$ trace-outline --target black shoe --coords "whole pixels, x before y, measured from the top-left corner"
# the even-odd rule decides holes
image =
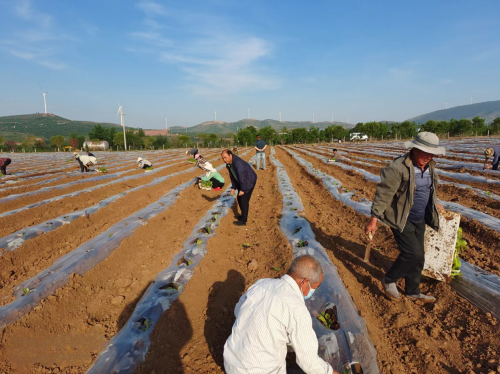
[[[241,220],[237,220],[239,221],[234,221],[233,224],[237,226],[246,226],[246,222],[245,222]]]
[[[243,216],[242,215],[238,215],[233,218],[237,219],[239,221],[243,219]]]

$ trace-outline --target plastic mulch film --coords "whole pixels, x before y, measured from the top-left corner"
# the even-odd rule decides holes
[[[455,290],[460,295],[481,309],[485,312],[490,312],[500,319],[500,277],[462,260],[461,275],[454,278],[450,284]],[[451,202],[439,201],[448,210],[457,212],[471,219],[475,219],[492,229],[498,231],[500,230],[500,221],[496,218],[463,206]],[[318,173],[323,173],[314,169],[311,164],[308,169],[308,162],[297,156],[294,156],[298,162],[305,166],[310,173],[323,179],[325,175],[319,176]],[[346,204],[359,212],[369,216],[370,212],[366,213],[352,205]],[[334,197],[337,198],[332,189],[327,187]],[[294,152],[288,151],[293,154]]]
[[[450,285],[457,293],[484,311],[489,312],[500,320],[500,277],[499,277],[465,261],[461,261],[461,275],[454,277]]]
[[[150,335],[154,327],[162,315],[180,295],[193,274],[194,270],[200,263],[207,252],[207,241],[214,236],[222,218],[226,216],[235,202],[235,195],[230,195],[231,186],[229,185],[213,206],[198,223],[184,243],[182,249],[173,257],[170,265],[157,275],[155,279],[138,302],[132,315],[123,328],[109,341],[92,366],[86,372],[90,374],[113,373],[133,373],[134,369],[144,361],[151,343]],[[251,164],[255,161],[255,156],[248,163]]]
[[[83,274],[110,255],[121,243],[124,239],[130,237],[138,227],[147,224],[147,220],[165,211],[174,203],[180,192],[192,184],[191,180],[175,188],[155,202],[119,222],[96,237],[86,242],[68,254],[57,260],[53,265],[39,273],[34,277],[22,283],[14,288],[15,301],[0,308],[0,328],[14,322],[33,309],[44,298],[50,295],[57,289],[65,285],[69,281],[69,276],[73,273]],[[25,293],[22,289],[30,291]]]
[[[456,203],[439,200],[437,201],[448,210],[459,213],[467,218],[476,220],[487,227],[500,233],[500,219]],[[297,161],[307,168],[310,173],[322,179],[334,178],[320,171],[313,168],[312,164],[304,160],[293,151],[287,150],[290,153],[297,159]],[[371,206],[372,202],[366,199],[361,203],[368,204],[369,208],[368,211],[361,209],[352,201],[348,203],[338,198],[336,194],[332,190],[331,183],[325,184],[325,187],[331,192],[333,196],[359,212],[370,216]],[[343,168],[359,172],[368,180],[375,182],[380,182],[380,177],[361,169],[348,165],[338,163],[337,165]],[[303,151],[307,154],[327,162],[326,158],[311,152]],[[354,191],[348,197],[350,199]],[[348,195],[344,195],[345,200]]]
[[[133,373],[136,366],[143,362],[151,343],[150,334],[161,316],[178,297],[193,274],[194,270],[207,253],[207,240],[215,235],[215,230],[219,225],[221,219],[226,216],[235,200],[235,196],[229,195],[230,185],[213,206],[197,224],[179,252],[173,258],[170,265],[160,273],[156,277],[137,304],[131,317],[125,325],[108,343],[103,351],[97,358],[87,373]]]
[[[272,147],[270,159],[277,168],[278,185],[283,197],[283,206],[280,227],[284,235],[292,246],[295,257],[305,254],[312,255],[321,262],[324,272],[323,283],[306,303],[312,317],[314,329],[318,338],[319,346],[319,354],[323,359],[331,364],[334,369],[341,373],[345,373],[346,365],[359,363],[365,374],[379,374],[376,357],[377,353],[368,334],[365,321],[361,318],[335,267],[331,262],[325,250],[316,239],[309,222],[297,213],[304,210],[301,199],[295,191],[283,165],[274,156],[274,150]],[[326,328],[317,318],[321,312],[328,312],[336,322],[330,328]]]

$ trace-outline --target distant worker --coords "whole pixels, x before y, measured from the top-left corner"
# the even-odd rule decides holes
[[[95,156],[80,155],[76,152],[74,152],[75,158],[78,162],[80,165],[82,174],[85,170],[85,172],[89,172],[89,168],[93,165],[97,165],[97,160]]]
[[[484,152],[485,156],[485,160],[483,168],[483,170],[486,169],[498,170],[500,159],[500,146],[495,146],[493,147],[487,148]],[[490,158],[492,158],[492,161],[489,161]]]
[[[86,152],[87,156],[95,157],[94,154],[87,150]]]
[[[338,149],[333,149],[333,153],[331,159],[330,157],[329,162],[342,162],[344,161],[344,157],[336,150]]]
[[[257,135],[257,140],[255,144],[256,154],[256,169],[259,170],[260,166],[260,162],[262,159],[262,170],[266,170],[265,151],[266,147],[267,149],[267,144],[263,139],[262,140],[260,135]]]
[[[382,279],[382,284],[387,295],[393,298],[400,298],[396,283],[401,277],[405,279],[406,297],[428,301],[436,301],[433,296],[424,295],[420,292],[421,274],[425,263],[424,240],[426,225],[437,231],[439,230],[439,211],[444,208],[437,202],[438,177],[435,168],[436,163],[433,159],[434,155],[445,155],[445,147],[439,147],[439,139],[434,133],[426,132],[420,132],[414,140],[405,142],[405,148],[411,148],[410,152],[399,157],[387,166],[381,170],[381,181],[377,187],[371,211],[371,218],[365,227],[366,235],[375,234],[377,227],[377,221],[380,220],[391,228],[400,252],[399,256]]]
[[[153,166],[151,162],[147,160],[143,159],[140,156],[137,160],[138,166],[138,168],[145,169],[146,169]]]
[[[220,190],[224,186],[225,182],[224,178],[217,171],[212,165],[211,163],[206,160],[203,156],[199,154],[199,150],[196,147],[185,152],[196,160],[196,165],[205,172],[205,176],[198,179],[196,183],[199,183],[200,180],[205,181],[212,181],[212,188],[216,191]]]
[[[9,158],[0,158],[0,173],[4,175],[7,175],[6,167],[11,164],[11,159]]]
[[[234,147],[232,151],[233,155],[239,156],[239,153],[237,147]]]
[[[249,203],[255,186],[257,181],[257,175],[251,166],[246,162],[237,156],[232,154],[231,150],[224,150],[221,155],[223,160],[226,164],[226,167],[229,173],[232,184],[231,194],[235,194],[235,190],[239,190],[237,199],[242,215],[237,217],[238,220],[232,223],[239,226],[246,226],[249,210]]]
[[[287,345],[291,345],[296,354],[296,361],[298,365],[305,373],[324,374],[336,373],[329,364],[318,356],[318,341],[312,326],[311,316],[305,304],[305,300],[310,298],[323,281],[323,270],[321,264],[312,255],[302,255],[293,260],[287,274],[278,279],[261,279],[251,286],[240,299],[235,308],[234,312],[236,319],[231,333],[224,346],[224,369],[227,374],[242,374],[265,373],[286,374],[286,365]]]

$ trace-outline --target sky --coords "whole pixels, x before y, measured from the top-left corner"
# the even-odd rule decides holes
[[[231,122],[249,117],[259,119],[279,119],[280,110],[284,121],[310,121],[314,113],[315,122],[335,120],[350,123],[385,120],[400,121],[432,111],[460,105],[500,99],[500,1],[424,0],[417,1],[351,0],[328,1],[192,0],[188,1],[108,0],[66,1],[60,0],[0,0],[0,116],[44,112],[42,91],[47,93],[47,111],[69,119],[119,123],[117,102],[124,107],[126,125],[152,129],[165,128],[165,116],[169,126],[191,126],[214,119]]]

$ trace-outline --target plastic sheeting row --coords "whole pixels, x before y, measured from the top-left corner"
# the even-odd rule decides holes
[[[455,291],[470,302],[486,312],[490,312],[500,319],[500,277],[490,273],[478,267],[461,260],[461,275],[453,278],[450,284]],[[334,197],[343,202],[348,195],[343,193],[344,197],[340,199],[337,197],[339,193],[333,193],[334,188],[331,188],[331,184],[328,175],[314,168],[311,163],[306,161],[293,151],[286,150],[293,155],[299,164],[303,165],[309,173],[319,178],[324,182],[327,189]],[[370,212],[365,210],[365,206],[360,207],[353,202],[346,204],[360,213],[370,216]],[[457,207],[453,207],[458,210],[450,209],[449,205],[454,203],[441,202],[447,209],[461,213]],[[369,203],[371,208],[371,202],[365,199],[365,203]],[[350,191],[351,196],[355,191]],[[454,204],[461,208],[465,207]]]
[[[308,221],[297,213],[304,210],[301,199],[295,191],[283,165],[274,156],[274,149],[271,149],[271,160],[277,168],[278,185],[283,197],[282,217],[280,223],[281,230],[292,246],[295,257],[305,254],[312,255],[321,262],[324,272],[323,282],[311,299],[305,302],[313,318],[313,327],[317,335],[320,348],[320,355],[323,359],[331,364],[333,368],[341,373],[345,373],[346,365],[359,363],[364,373],[371,374],[379,373],[376,357],[376,351],[368,334],[365,321],[361,318],[335,267],[331,262],[325,250],[320,243],[316,241],[315,236]],[[319,313],[334,309],[338,322],[337,330],[327,328],[321,324],[317,318]]]

